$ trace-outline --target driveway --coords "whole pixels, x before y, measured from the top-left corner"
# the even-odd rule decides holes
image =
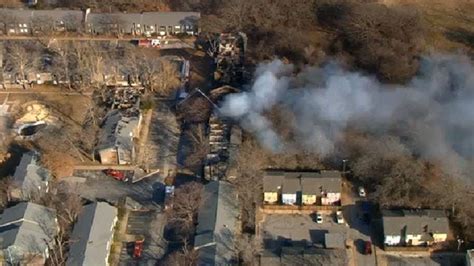
[[[148,138],[145,147],[144,156],[146,161],[142,163],[147,165],[150,168],[160,169],[160,171],[166,175],[171,171],[172,172],[176,170],[176,162],[177,152],[180,135],[180,127],[177,121],[174,113],[170,110],[169,106],[170,102],[168,101],[157,100],[156,106],[153,112],[150,125]]]
[[[129,197],[137,202],[146,208],[153,209],[161,209],[160,205],[164,191],[163,182],[163,177],[157,173],[135,183],[118,181],[111,177],[105,175],[100,169],[96,171],[76,171],[74,174],[79,177],[86,177],[86,182],[74,185],[77,190],[82,197],[93,201],[96,200],[103,200],[115,204],[127,197]]]

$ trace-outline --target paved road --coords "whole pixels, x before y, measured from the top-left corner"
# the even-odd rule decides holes
[[[94,200],[101,199],[115,204],[125,197],[129,197],[136,201],[147,208],[154,209],[161,209],[159,205],[164,195],[163,177],[158,174],[151,175],[143,180],[136,183],[122,182],[105,175],[102,171],[77,171],[73,174],[79,177],[85,177],[87,178],[86,182],[77,185],[77,189],[83,198]]]
[[[15,94],[41,94],[56,95],[75,96],[90,96],[94,93],[92,92],[70,92],[52,91],[48,91],[28,90],[20,91],[10,90],[0,90],[0,94],[8,94],[6,95]]]
[[[66,40],[89,41],[128,41],[140,39],[144,39],[147,37],[139,36],[123,36],[119,38],[112,36],[97,36],[93,35],[77,36],[19,36],[5,35],[1,35],[0,40]],[[170,42],[181,42],[182,40],[175,38],[167,38],[163,40]]]
[[[150,125],[148,140],[146,146],[145,156],[148,160],[149,168],[158,168],[165,175],[167,175],[169,171],[176,171],[177,162],[176,161],[180,132],[180,128],[175,116],[168,106],[170,102],[166,101],[157,101],[157,105],[153,112],[153,114]]]

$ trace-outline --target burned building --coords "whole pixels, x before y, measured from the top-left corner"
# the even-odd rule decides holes
[[[139,111],[135,110],[135,111],[130,110],[125,112],[122,112],[118,110],[112,110],[106,117],[103,127],[103,133],[96,150],[102,164],[131,164],[134,162],[136,151],[134,143],[135,139],[138,138],[139,134],[142,117]]]
[[[240,84],[243,78],[245,54],[247,43],[247,37],[244,33],[240,32],[238,33],[223,33],[219,35],[217,49],[215,56],[216,70],[214,74],[214,79],[224,84]]]
[[[107,114],[102,126],[102,135],[97,146],[96,152],[102,164],[133,164],[135,160],[136,152],[135,142],[139,135],[141,127],[142,115],[139,108],[140,102],[140,97],[143,92],[143,88],[122,87],[114,88],[109,91],[111,95],[109,104],[112,110]]]
[[[204,169],[204,177],[208,180],[220,180],[227,177],[229,160],[230,160],[235,156],[237,148],[241,144],[242,133],[239,126],[224,118],[220,117],[215,113],[210,116],[208,132],[210,152],[207,156]]]

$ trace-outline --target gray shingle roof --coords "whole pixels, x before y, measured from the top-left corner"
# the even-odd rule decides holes
[[[15,254],[13,255],[19,257],[24,253],[41,254],[46,250],[47,246],[46,242],[51,240],[51,238],[57,233],[56,215],[56,211],[52,209],[33,203],[27,202],[23,202],[5,210],[0,219],[0,243],[1,249],[11,248]]]
[[[113,228],[117,214],[117,209],[104,202],[95,202],[84,207],[75,225],[71,236],[72,244],[71,244],[69,257],[66,264],[69,265],[105,265],[108,254],[108,242],[111,241],[113,234]]]
[[[23,154],[20,163],[17,167],[14,174],[13,179],[13,183],[18,187],[22,189],[22,191],[25,195],[38,188],[46,185],[46,183],[51,177],[50,173],[45,169],[39,165],[38,158],[38,154],[32,151]]]
[[[64,22],[69,21],[73,21],[79,25],[82,23],[83,16],[83,12],[78,10],[62,10],[58,9],[50,10],[40,10],[18,9],[12,9],[0,8],[0,14],[6,14],[10,17],[14,17],[16,20],[11,22],[22,23],[30,23],[36,19],[42,17],[47,18],[51,18],[55,22],[63,21]]]
[[[199,252],[199,260],[198,265],[228,265],[233,263],[234,256],[233,247],[234,243],[233,241],[234,235],[237,230],[238,214],[239,216],[238,201],[233,186],[229,183],[222,181],[212,181],[205,186],[201,204],[198,215],[198,224],[196,229],[196,233],[194,246]]]
[[[283,193],[295,193],[300,191],[304,194],[312,194],[319,195],[322,191],[329,192],[334,192],[336,193],[341,192],[342,180],[341,175],[339,171],[326,171],[304,172],[267,171],[264,177],[263,182],[264,192],[277,192],[279,187],[281,187]]]
[[[117,24],[129,30],[135,25],[146,26],[173,26],[196,25],[198,20],[200,19],[200,12],[154,12],[132,13],[122,13],[116,12],[114,13],[91,13],[88,15],[86,23],[91,24],[96,28],[108,23]]]
[[[427,233],[448,233],[449,229],[449,222],[447,217],[442,210],[382,210],[382,216],[384,235],[401,235],[403,230],[408,234],[423,234],[425,226],[427,229]]]

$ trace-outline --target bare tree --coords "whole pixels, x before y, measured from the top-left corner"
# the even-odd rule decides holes
[[[191,238],[194,232],[194,225],[197,218],[197,213],[200,205],[203,186],[200,183],[192,182],[183,185],[176,189],[174,194],[169,203],[171,207],[167,211],[168,223],[175,231],[179,239],[184,240],[184,241]]]
[[[192,266],[197,265],[199,253],[199,251],[194,249],[187,239],[185,240],[182,248],[168,255],[165,260],[163,264],[164,265],[173,265],[188,266]]]
[[[152,92],[167,96],[181,85],[180,77],[175,64],[169,60],[165,59],[158,59],[151,57],[147,57],[143,54],[142,60],[140,64],[140,70],[142,78],[142,81],[147,89]]]
[[[40,62],[39,61],[39,49],[35,42],[27,41],[10,41],[6,43],[7,58],[6,60],[7,64],[6,65],[6,69],[18,75],[21,80],[24,80],[29,72],[35,70],[39,67]]]
[[[49,261],[52,265],[64,265],[67,258],[67,250],[71,240],[69,238],[72,227],[82,209],[82,199],[74,190],[74,189],[67,184],[54,181],[50,185],[49,192],[45,194],[40,198],[36,200],[38,203],[56,210],[57,214],[59,229],[57,233],[51,235],[52,241],[47,241],[50,256]]]
[[[209,141],[205,132],[204,126],[205,125],[201,124],[191,126],[191,128],[187,130],[187,137],[190,143],[190,149],[186,152],[185,166],[189,168],[194,168],[202,165],[205,159],[207,154],[209,154],[210,150]]]
[[[34,35],[43,37],[52,35],[53,34],[55,29],[54,20],[52,17],[44,15],[35,15],[37,16],[33,16],[31,23],[31,33]]]

